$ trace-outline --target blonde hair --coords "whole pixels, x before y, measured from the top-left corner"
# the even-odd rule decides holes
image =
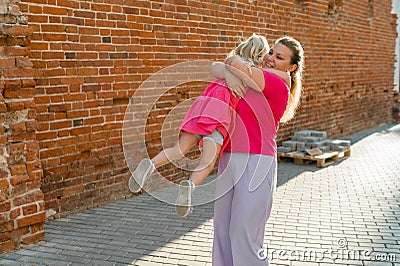
[[[228,58],[235,55],[239,56],[249,63],[253,66],[259,66],[263,61],[264,56],[269,50],[269,46],[266,38],[260,35],[254,34],[246,40],[242,42],[233,50],[228,54]]]
[[[285,123],[292,119],[294,116],[298,107],[300,101],[302,90],[302,74],[304,67],[304,51],[299,41],[289,36],[286,36],[279,39],[275,42],[284,45],[292,51],[291,60],[291,64],[294,64],[298,67],[292,72],[290,72],[291,81],[291,85],[289,98],[287,106],[285,111],[282,117],[280,122]]]

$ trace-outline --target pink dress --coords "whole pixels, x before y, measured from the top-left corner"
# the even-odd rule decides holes
[[[224,143],[221,149],[222,152],[229,140],[229,133],[234,129],[235,113],[236,107],[240,99],[233,96],[229,90],[224,80],[216,80],[211,83],[195,101],[190,108],[183,121],[180,130],[193,134],[206,135],[213,133],[217,129],[224,137]]]

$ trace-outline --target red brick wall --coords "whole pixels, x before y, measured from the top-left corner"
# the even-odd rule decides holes
[[[393,120],[398,123],[400,123],[400,96],[399,92],[396,92],[394,96],[394,100],[393,115]]]
[[[320,19],[314,17],[304,18],[303,23],[307,25],[301,34],[307,55],[304,92],[300,109],[294,121],[283,128],[281,137],[285,138],[295,130],[303,128],[309,128],[319,130],[327,130],[332,137],[340,137],[366,130],[391,121],[393,89],[394,80],[392,76],[394,72],[395,43],[396,33],[394,21],[390,15],[391,1],[336,1],[330,1],[336,4],[326,16],[321,16]],[[327,1],[317,1],[321,4],[304,1],[309,14],[315,13],[313,8],[324,7]],[[378,61],[385,61],[381,65]]]
[[[40,158],[44,172],[42,187],[45,196],[46,208],[55,210],[62,215],[92,207],[104,202],[130,196],[125,185],[129,176],[121,143],[121,129],[125,111],[129,98],[147,77],[169,65],[190,60],[222,60],[228,51],[236,45],[240,37],[246,37],[255,32],[265,34],[271,42],[286,33],[302,41],[306,54],[306,69],[304,77],[304,92],[298,114],[292,122],[281,127],[279,140],[285,139],[297,129],[328,130],[331,137],[339,137],[366,130],[391,121],[393,104],[394,41],[396,34],[391,17],[391,1],[351,0],[322,0],[318,1],[304,0],[260,1],[249,4],[248,0],[111,0],[99,1],[47,0],[45,4],[36,0],[23,0],[20,4],[22,12],[26,15],[33,30],[30,58],[38,72],[35,99],[38,125],[37,138],[40,144]],[[153,154],[160,150],[159,140],[162,118],[168,111],[182,100],[176,89],[172,89],[154,109],[148,121],[148,150]],[[182,86],[183,93],[187,98],[199,94],[204,85]],[[180,178],[182,173],[171,168],[164,170],[174,178]]]
[[[34,100],[35,86],[32,64],[28,58],[31,30],[27,25],[27,19],[19,13],[18,1],[1,1],[0,16],[0,123],[0,254],[40,240],[44,237],[43,225],[45,218],[45,207],[43,194],[40,189],[42,173],[41,164],[38,158],[39,143],[36,139],[36,113]]]

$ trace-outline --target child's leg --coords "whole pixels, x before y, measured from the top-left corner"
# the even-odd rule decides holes
[[[163,150],[155,156],[152,160],[154,164],[154,167],[157,168],[161,166],[166,164],[171,161],[182,158],[198,141],[199,139],[193,134],[185,132],[181,132],[181,134],[178,141],[173,147],[169,148]]]
[[[203,152],[199,164],[193,172],[189,180],[184,180],[180,182],[177,201],[176,204],[176,212],[178,216],[183,217],[187,216],[190,212],[192,207],[192,194],[195,187],[200,185],[207,177],[213,169],[220,150],[222,146],[214,141],[216,140],[208,136],[203,138]]]
[[[191,175],[190,180],[192,180],[195,186],[199,186],[209,175],[213,169],[217,160],[221,147],[221,145],[216,143],[215,140],[212,139],[208,137],[204,137],[206,138],[203,138],[203,151],[201,156],[199,165],[194,169]]]
[[[128,182],[128,186],[131,192],[138,193],[142,188],[146,180],[152,173],[156,168],[165,164],[172,160],[177,159],[182,157],[197,143],[198,139],[195,135],[186,132],[182,132],[177,143],[176,143],[174,147],[166,149],[162,151],[158,154],[151,160],[147,158],[143,159],[138,165]]]

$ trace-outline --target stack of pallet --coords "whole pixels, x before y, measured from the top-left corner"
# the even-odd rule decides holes
[[[282,146],[279,146],[277,150],[278,154],[278,160],[281,161],[282,159],[289,158],[294,159],[295,164],[303,164],[315,161],[317,162],[317,166],[322,167],[339,160],[350,156],[350,148],[351,142],[348,140],[333,140],[327,138],[327,132],[323,131],[305,130],[295,132],[291,139],[292,140],[282,142]]]

